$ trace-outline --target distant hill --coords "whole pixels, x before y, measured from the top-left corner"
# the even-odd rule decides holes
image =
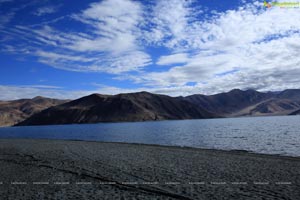
[[[106,95],[94,94],[60,105],[49,108],[32,116],[17,125],[34,125],[65,124],[86,123],[109,122],[121,122],[138,121],[161,120],[190,119],[212,118],[217,116],[185,100],[175,98],[164,95],[153,94],[146,92],[114,95]]]
[[[272,98],[254,105],[252,106],[247,107],[239,111],[232,114],[231,116],[265,116],[284,115],[288,115],[296,110],[300,108],[300,101],[295,101],[288,99],[282,99]]]
[[[60,100],[41,97],[36,97],[32,99],[24,99],[9,101],[0,101],[0,126],[10,126],[16,124],[41,111],[47,108],[61,104],[67,102],[66,100]]]
[[[287,99],[300,100],[300,89],[287,89],[289,90],[285,90],[281,92],[277,95],[277,97],[283,99]]]
[[[198,106],[206,109],[209,111],[225,117],[253,116],[262,116],[283,115],[287,115],[299,109],[300,109],[300,90],[287,90],[280,92],[269,92],[265,93],[252,90],[248,90],[244,91],[242,90],[236,89],[229,92],[206,96],[204,95],[193,95],[185,97],[186,100]]]
[[[234,89],[229,92],[225,93],[219,93],[219,94],[204,96],[206,95],[197,94],[185,97],[186,100],[196,105],[204,108],[211,112],[220,114],[221,115],[226,116],[233,113],[237,112],[249,106],[256,104],[272,97],[274,95],[271,93],[264,93],[258,92],[254,90],[249,90],[243,91],[238,89]]]

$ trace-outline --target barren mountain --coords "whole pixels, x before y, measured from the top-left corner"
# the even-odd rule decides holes
[[[146,92],[112,95],[93,94],[76,100],[67,102],[58,100],[39,97],[32,99],[25,99],[13,101],[0,101],[0,115],[1,125],[35,125],[87,123],[110,122],[149,121],[155,120],[182,119],[195,119],[221,117],[260,116],[289,115],[295,115],[300,113],[300,90],[287,90],[280,92],[260,92],[253,90],[248,90],[244,91],[236,89],[229,92],[212,95],[204,95],[198,94],[185,97],[171,97],[164,95],[153,94]]]
[[[11,101],[0,101],[0,126],[8,126],[13,125],[22,121],[26,119],[32,115],[52,106],[55,106],[68,101],[64,100],[60,100],[41,97],[36,97],[32,99],[23,99]]]
[[[269,92],[265,93],[252,90],[248,90],[244,91],[236,89],[229,92],[206,96],[204,95],[193,95],[185,97],[186,100],[196,105],[209,111],[225,117],[252,116],[262,116],[283,115],[287,115],[295,111],[300,109],[300,90],[292,89],[294,90],[287,90],[280,92]]]
[[[199,107],[198,107],[187,101],[163,95],[152,94],[147,92],[136,93],[113,95],[106,95],[94,94],[57,106],[52,107],[34,115],[26,120],[17,125],[35,125],[58,124],[90,123],[105,122],[116,122],[139,121],[159,120],[176,119],[188,119],[211,118],[215,117],[215,115]]]
[[[234,89],[229,92],[212,95],[204,96],[206,95],[200,95],[198,94],[185,97],[185,99],[196,105],[204,108],[211,112],[216,113],[220,115],[226,116],[239,111],[247,107],[258,103],[266,100],[272,97],[274,95],[271,93],[264,93],[258,92],[254,90],[249,90],[243,91],[238,89]]]
[[[284,99],[272,98],[254,105],[252,106],[247,107],[237,112],[232,114],[232,116],[268,116],[283,115],[287,115],[299,109],[300,107],[300,101],[295,101],[288,99]]]
[[[285,90],[281,92],[277,95],[277,97],[283,99],[287,99],[300,100],[300,89],[288,89],[286,90]]]

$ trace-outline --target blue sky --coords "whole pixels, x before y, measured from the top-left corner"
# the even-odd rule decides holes
[[[264,8],[263,1],[234,0],[230,1],[210,0],[157,0],[153,1],[121,0],[87,1],[29,0],[0,0],[0,99],[4,100],[8,99],[29,98],[39,95],[57,98],[75,98],[94,93],[114,94],[126,92],[146,91],[174,96],[199,93],[208,94],[228,91],[235,88],[246,89],[256,89],[262,91],[276,91],[291,88],[299,88],[300,82],[300,20],[300,9]]]

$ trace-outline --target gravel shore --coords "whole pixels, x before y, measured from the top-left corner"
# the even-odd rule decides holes
[[[257,154],[240,151],[226,151],[137,144],[113,143],[78,141],[50,140],[15,139],[0,139],[0,199],[22,200],[31,199],[55,199],[59,200],[68,199],[118,199],[122,200],[141,199],[151,200],[158,199],[233,200],[239,199],[244,200],[252,199],[259,200],[273,199],[300,200],[300,158]]]

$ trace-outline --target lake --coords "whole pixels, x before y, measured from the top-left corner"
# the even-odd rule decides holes
[[[296,156],[300,156],[300,116],[279,116],[274,117],[231,118],[217,119],[185,120],[149,122],[113,123],[86,124],[80,125],[31,126],[25,127],[10,127],[0,128],[0,138],[36,138],[59,139],[65,139],[97,141],[120,142],[183,146],[214,149],[235,150],[245,150],[260,153]]]

